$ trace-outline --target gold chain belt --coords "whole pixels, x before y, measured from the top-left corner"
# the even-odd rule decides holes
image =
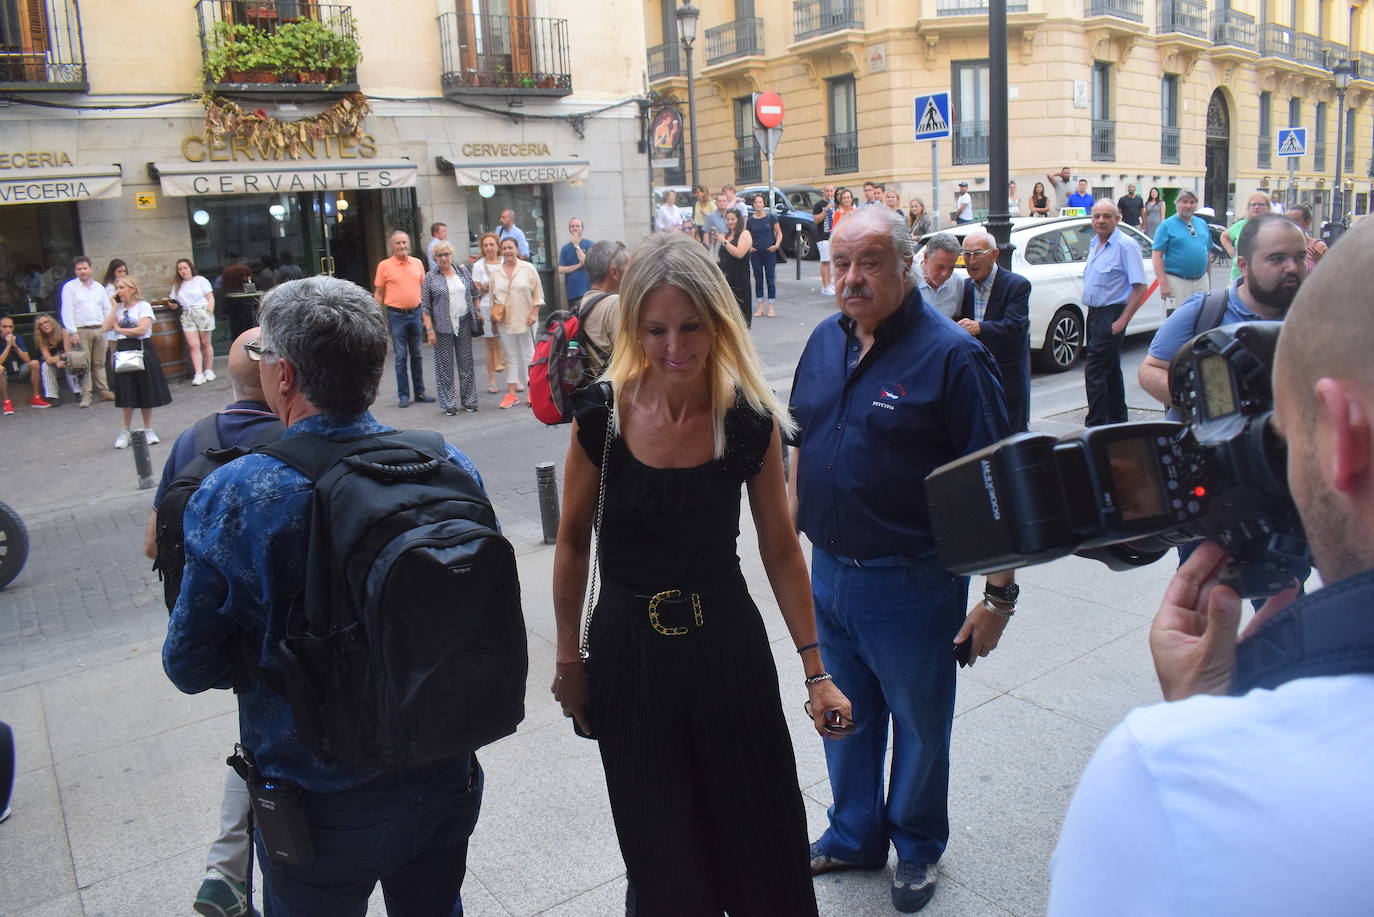
[[[650,599],[648,607],[648,617],[651,625],[656,632],[665,636],[683,636],[689,632],[689,628],[685,626],[666,627],[661,623],[658,607],[662,602],[678,598],[683,594],[681,590],[674,589],[655,594]],[[695,624],[698,628],[703,626],[703,618],[700,595],[692,592],[691,597]]]

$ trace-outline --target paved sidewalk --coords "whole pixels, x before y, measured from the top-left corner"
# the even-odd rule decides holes
[[[181,696],[162,675],[159,654],[166,619],[160,584],[139,551],[150,493],[137,491],[131,455],[110,449],[119,421],[107,406],[20,412],[0,425],[6,499],[23,513],[35,542],[28,568],[0,597],[0,718],[14,725],[20,763],[11,819],[0,827],[0,912],[28,917],[186,914],[203,870],[205,853],[216,827],[224,758],[238,733],[234,701],[227,691]],[[1104,733],[1132,706],[1159,700],[1145,639],[1149,621],[1173,568],[1169,561],[1122,574],[1085,560],[1070,558],[1020,572],[1022,604],[998,651],[960,675],[950,796],[952,834],[930,915],[1036,915],[1045,909],[1049,857],[1078,775]],[[595,743],[577,739],[549,695],[554,629],[549,597],[553,551],[541,543],[531,463],[562,458],[567,430],[544,430],[517,412],[490,410],[483,391],[483,411],[443,424],[418,410],[396,411],[388,369],[378,412],[386,422],[438,427],[476,459],[518,553],[532,657],[526,720],[517,733],[481,752],[489,778],[482,818],[473,840],[465,899],[468,917],[610,917],[623,913],[624,878]],[[800,711],[805,695],[795,654],[764,578],[748,512],[743,514],[740,553],[773,646],[813,837],[823,830],[829,795],[821,744]],[[786,267],[783,317],[754,332],[770,376],[785,389],[799,339],[831,306],[807,295],[811,263],[798,283]],[[887,872],[823,876],[816,883],[822,914],[832,917],[891,915]],[[1035,379],[1035,428],[1064,433],[1081,423],[1082,373]],[[175,402],[154,418],[164,440],[228,399],[226,382],[174,386]],[[1128,365],[1130,404],[1143,413],[1158,409],[1136,388]],[[70,447],[53,450],[50,437],[56,429]],[[152,450],[157,471],[168,446]],[[1143,340],[1130,345],[1137,364]],[[372,913],[385,913],[378,894]]]

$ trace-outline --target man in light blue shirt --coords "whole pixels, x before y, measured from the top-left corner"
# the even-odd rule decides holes
[[[1105,200],[1092,204],[1091,219],[1096,236],[1091,244],[1084,274],[1083,303],[1088,308],[1084,375],[1088,406],[1085,425],[1093,426],[1127,421],[1123,378],[1120,366],[1120,350],[1125,328],[1144,300],[1147,290],[1139,244],[1118,230],[1119,212],[1113,202]]]
[[[1194,215],[1197,204],[1196,194],[1184,189],[1176,197],[1176,213],[1162,222],[1156,231],[1153,244],[1152,262],[1167,314],[1196,293],[1209,291],[1208,265],[1210,246],[1210,233],[1205,220]]]
[[[962,252],[962,248],[958,239],[950,233],[938,233],[928,239],[923,255],[922,263],[917,270],[917,285],[923,300],[951,320],[957,313],[963,298],[965,279],[954,273],[954,268]]]
[[[499,218],[498,241],[503,241],[508,238],[515,239],[519,256],[524,259],[529,259],[530,251],[526,236],[520,228],[515,225],[515,214],[513,210],[507,209],[502,211]]]

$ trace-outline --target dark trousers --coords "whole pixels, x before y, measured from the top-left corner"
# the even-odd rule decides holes
[[[355,788],[329,793],[303,792],[303,804],[317,858],[307,866],[294,866],[262,858],[266,874],[264,893],[265,917],[360,917],[366,913],[370,893],[380,880],[388,913],[396,917],[461,917],[463,910],[460,892],[465,873],[469,837],[477,821],[483,789],[483,775],[474,755],[442,767],[385,775]],[[256,848],[261,859],[265,849],[258,835]]]
[[[753,273],[756,299],[762,301],[764,297],[766,284],[767,298],[771,301],[776,299],[776,254],[771,251],[751,250],[750,257]]]
[[[1088,409],[1085,426],[1096,426],[1127,421],[1123,376],[1120,367],[1120,351],[1124,334],[1112,334],[1111,327],[1124,311],[1125,303],[1089,308],[1086,323],[1086,342],[1084,375]]]
[[[386,308],[394,353],[398,398],[410,398],[410,387],[407,377],[407,362],[414,381],[414,396],[419,397],[425,394],[421,356],[422,323],[419,308],[406,311]]]

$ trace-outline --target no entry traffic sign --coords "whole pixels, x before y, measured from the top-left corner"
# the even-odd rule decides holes
[[[768,91],[757,94],[755,99],[754,108],[756,119],[759,125],[765,128],[774,128],[780,126],[783,120],[784,110],[783,102],[779,93]]]

